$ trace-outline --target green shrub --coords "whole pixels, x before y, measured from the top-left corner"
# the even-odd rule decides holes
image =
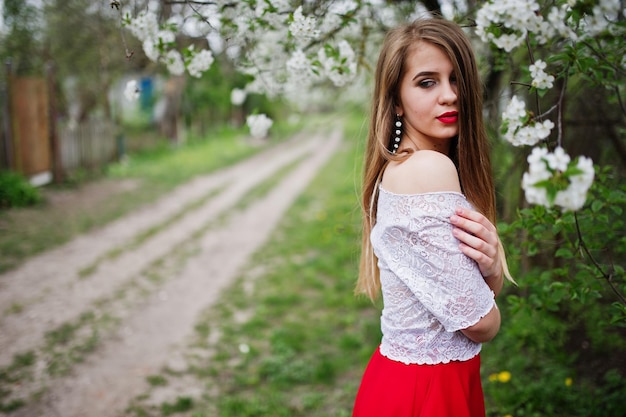
[[[624,272],[626,249],[624,210],[626,206],[626,188],[616,168],[604,167],[596,171],[596,178],[589,195],[588,206],[576,212],[563,212],[538,206],[521,209],[517,220],[499,228],[519,287],[507,286],[499,297],[503,321],[502,329],[494,341],[484,345],[483,367],[488,416],[541,417],[604,417],[623,416],[623,400],[626,395],[626,367],[623,360],[626,354],[626,276]]]
[[[39,191],[28,182],[22,175],[12,172],[5,172],[0,172],[0,209],[14,207],[23,207],[33,205],[39,203],[42,199]]]

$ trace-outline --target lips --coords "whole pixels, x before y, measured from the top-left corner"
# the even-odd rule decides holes
[[[458,119],[458,112],[447,112],[443,114],[442,114],[436,118],[440,121],[445,124],[449,124],[456,123]]]

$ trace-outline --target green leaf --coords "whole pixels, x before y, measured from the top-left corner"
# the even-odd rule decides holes
[[[570,177],[579,175],[584,174],[582,170],[572,163],[569,164],[567,168],[563,173],[566,177]]]
[[[574,257],[574,255],[571,249],[567,247],[561,247],[556,251],[555,256],[555,257],[559,258],[570,259]]]
[[[603,201],[599,200],[594,200],[591,205],[591,208],[594,213],[600,211],[604,206],[605,205]]]

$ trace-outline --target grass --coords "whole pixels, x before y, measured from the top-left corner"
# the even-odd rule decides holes
[[[16,384],[18,385],[21,380],[31,377],[32,373],[32,368],[36,362],[36,354],[33,352],[26,352],[21,354],[15,355],[14,359],[11,365],[0,370],[0,411],[5,412],[15,411],[24,405],[24,401],[21,399],[11,399],[7,401],[5,398],[9,396],[11,392],[11,390],[4,388]]]

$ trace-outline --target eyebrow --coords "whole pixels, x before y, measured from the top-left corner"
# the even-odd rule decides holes
[[[412,78],[412,82],[413,81],[419,77],[422,76],[431,76],[439,74],[437,73],[439,72],[431,71],[423,71],[418,73]]]

